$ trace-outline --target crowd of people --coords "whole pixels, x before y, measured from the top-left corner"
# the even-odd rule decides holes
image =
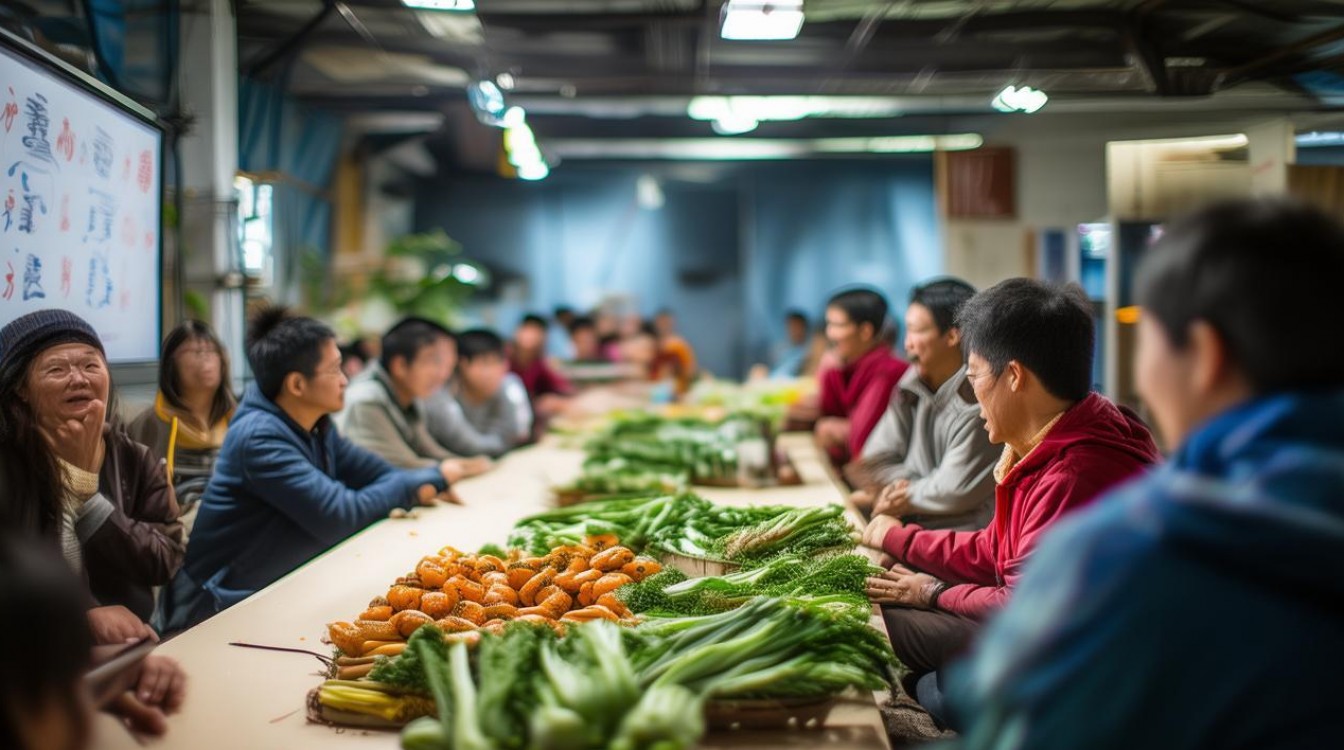
[[[886,569],[866,583],[899,658],[911,671],[905,687],[968,748],[1329,747],[1344,728],[1329,688],[1344,654],[1340,553],[1344,551],[1344,349],[1331,344],[1329,302],[1344,271],[1344,228],[1324,214],[1289,202],[1245,201],[1212,207],[1171,225],[1140,267],[1137,382],[1169,458],[1138,415],[1094,392],[1091,377],[1096,335],[1091,305],[1078,288],[1014,278],[979,292],[960,279],[936,278],[914,288],[900,324],[880,291],[861,287],[839,291],[825,304],[823,349],[804,312],[790,311],[772,370],[781,377],[816,377],[817,397],[794,408],[854,490],[850,502],[869,519],[861,537]],[[157,733],[186,697],[186,676],[173,660],[149,655],[110,689],[91,695],[80,676],[114,650],[181,631],[237,603],[394,510],[457,501],[455,483],[493,469],[499,456],[536,438],[548,420],[564,413],[576,391],[555,362],[633,362],[643,377],[684,392],[696,374],[695,356],[666,311],[647,322],[556,311],[553,321],[527,315],[507,341],[489,329],[454,331],[422,317],[400,320],[373,347],[339,346],[333,330],[316,320],[268,307],[251,320],[246,353],[254,380],[235,398],[227,352],[208,325],[188,320],[164,338],[155,401],[123,424],[102,343],[89,323],[62,309],[32,312],[0,328],[0,602],[10,643],[27,643],[0,679],[0,747],[84,748],[97,709],[141,732]]]

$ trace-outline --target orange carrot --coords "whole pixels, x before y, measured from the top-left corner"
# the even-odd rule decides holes
[[[618,546],[606,550],[597,554],[589,561],[592,568],[606,572],[619,570],[624,566],[634,561],[636,555],[627,548]]]

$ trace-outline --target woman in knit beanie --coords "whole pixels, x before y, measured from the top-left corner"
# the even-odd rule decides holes
[[[168,583],[182,562],[184,546],[178,506],[160,463],[118,427],[108,424],[113,389],[102,343],[90,324],[71,312],[52,309],[29,313],[0,328],[0,488],[0,521],[6,529],[58,544],[69,564],[87,580],[91,600],[90,623],[99,642],[113,642],[152,634],[146,622],[153,612],[153,587]]]

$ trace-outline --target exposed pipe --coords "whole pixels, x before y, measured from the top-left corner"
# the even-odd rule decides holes
[[[1271,67],[1277,63],[1293,56],[1333,42],[1344,40],[1344,26],[1339,26],[1308,37],[1300,41],[1257,59],[1239,66],[1221,72],[1213,85],[1213,91],[1220,90],[1250,76]]]
[[[301,28],[274,48],[255,63],[248,66],[243,72],[247,77],[255,78],[288,55],[299,50],[303,43],[328,17],[336,8],[335,0],[323,0],[323,8]]]

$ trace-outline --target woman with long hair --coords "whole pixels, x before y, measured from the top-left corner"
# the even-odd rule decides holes
[[[230,372],[227,352],[213,330],[200,320],[187,320],[172,330],[163,342],[159,368],[159,386],[154,403],[131,422],[128,431],[135,440],[149,447],[155,457],[164,460],[188,531],[197,503],[211,475],[237,402],[230,388]]]
[[[6,490],[0,500],[0,527],[17,534],[41,538],[58,545],[69,565],[86,580],[91,600],[90,623],[99,642],[112,643],[153,634],[146,623],[154,609],[154,587],[166,584],[180,567],[185,552],[178,505],[158,460],[110,419],[114,394],[103,345],[91,326],[81,318],[65,310],[41,310],[21,317],[0,328],[0,486]]]

